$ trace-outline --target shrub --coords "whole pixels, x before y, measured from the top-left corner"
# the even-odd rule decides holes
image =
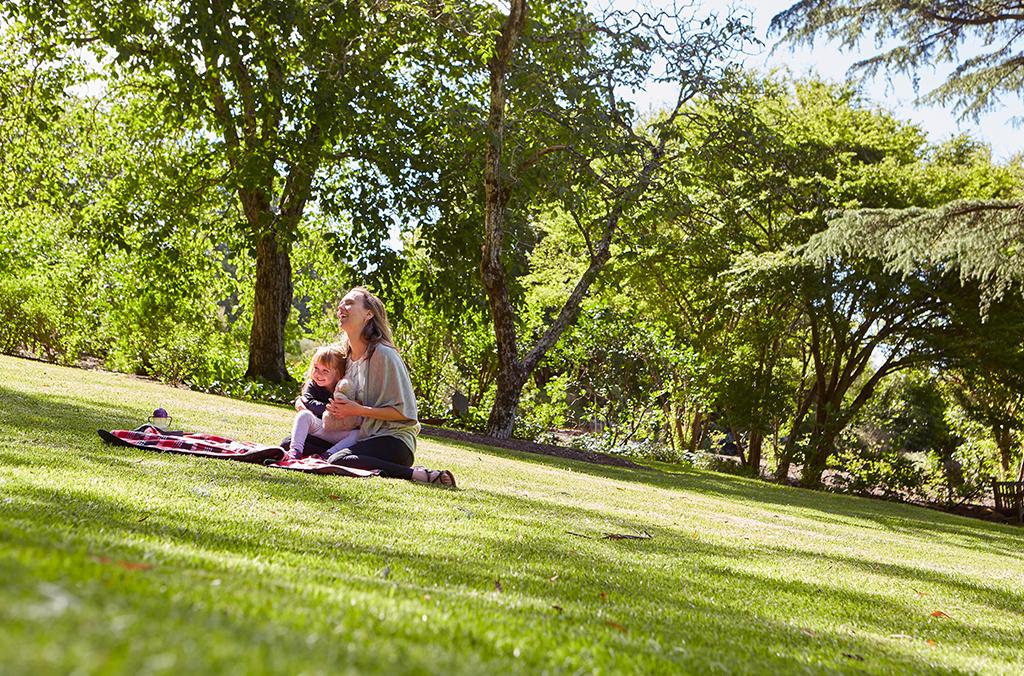
[[[54,361],[63,351],[57,327],[56,309],[52,303],[47,301],[42,289],[27,280],[10,278],[0,278],[0,352],[11,354],[27,353]]]
[[[870,495],[880,495],[888,498],[903,499],[922,497],[928,478],[926,470],[909,455],[900,451],[877,449],[845,449],[830,460],[830,467],[842,470],[833,476],[833,487],[839,491]]]

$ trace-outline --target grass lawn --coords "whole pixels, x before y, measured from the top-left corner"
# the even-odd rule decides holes
[[[421,440],[417,462],[453,470],[462,488],[456,492],[394,480],[308,476],[259,466],[103,446],[95,429],[135,427],[157,406],[165,406],[181,426],[262,442],[278,441],[290,428],[290,411],[184,391],[116,374],[85,372],[0,356],[0,674],[75,673],[604,672],[721,672],[1020,673],[1024,666],[1024,530],[896,504],[804,491],[706,472],[608,468],[490,448]],[[647,530],[651,540],[601,540],[602,532],[628,533]]]

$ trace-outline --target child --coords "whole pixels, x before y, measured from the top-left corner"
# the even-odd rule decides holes
[[[323,420],[327,403],[336,392],[339,397],[351,398],[354,388],[350,380],[344,378],[346,358],[341,349],[335,346],[326,346],[318,349],[312,359],[306,382],[300,395],[295,401],[296,414],[293,425],[289,450],[283,460],[297,460],[303,455],[306,438],[311,435],[343,447],[353,444],[358,440],[358,429],[363,419],[357,416],[345,417],[338,421],[337,429],[325,431]]]

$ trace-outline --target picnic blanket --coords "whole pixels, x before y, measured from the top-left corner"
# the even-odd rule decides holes
[[[141,448],[149,450],[265,464],[273,467],[309,473],[364,477],[374,476],[380,473],[376,470],[366,470],[330,464],[318,458],[308,457],[297,460],[283,461],[284,451],[280,446],[269,446],[231,439],[207,433],[185,433],[181,431],[165,431],[150,425],[143,425],[133,430],[98,430],[99,437],[109,444]]]

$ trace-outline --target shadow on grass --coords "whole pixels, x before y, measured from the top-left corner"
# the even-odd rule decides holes
[[[338,537],[292,532],[283,524],[262,522],[239,534],[224,533],[226,526],[246,525],[245,513],[212,511],[191,516],[187,526],[170,510],[157,512],[82,489],[67,490],[21,487],[14,494],[27,498],[4,513],[3,522],[34,526],[6,539],[45,548],[61,541],[68,550],[141,559],[149,545],[138,538],[142,534],[179,547],[161,551],[159,566],[171,570],[200,568],[223,574],[251,574],[218,556],[225,553],[268,559],[315,553],[304,565],[324,566],[319,576],[325,588],[358,588],[384,596],[396,592],[417,600],[425,592],[447,594],[461,606],[468,604],[484,611],[494,625],[504,622],[499,616],[510,614],[526,624],[551,615],[552,603],[565,607],[558,617],[559,632],[586,641],[625,640],[642,652],[651,638],[666,646],[683,644],[703,661],[716,660],[731,670],[751,667],[744,659],[756,660],[756,670],[791,670],[796,660],[836,669],[858,657],[913,671],[943,672],[942,668],[889,642],[868,636],[816,629],[814,633],[783,619],[791,607],[817,609],[815,619],[827,625],[853,620],[863,630],[883,635],[926,629],[918,608],[870,593],[736,570],[736,564],[755,555],[749,551],[726,545],[661,537],[642,542],[580,541],[546,527],[555,519],[604,516],[596,510],[558,507],[504,494],[483,494],[484,498],[501,512],[522,515],[506,528],[459,534],[443,548],[423,551],[421,539],[431,528],[397,504],[378,513],[351,515],[365,524],[400,524],[408,549],[396,548],[388,537],[344,541],[345,562],[331,564]],[[952,621],[929,633],[949,642],[969,640],[1010,652],[1019,648],[1020,637],[1009,631],[996,634]],[[671,566],[647,567],[634,573],[623,570],[624,553],[647,562],[670,560]],[[294,604],[323,605],[319,585],[297,590]],[[395,570],[393,579],[349,573],[355,562],[363,569],[388,566]],[[889,565],[884,573],[917,579],[924,571]],[[877,564],[852,557],[833,557],[844,564],[871,568]],[[488,551],[485,560],[466,560],[459,551]],[[940,576],[930,582],[962,589],[954,578]],[[820,558],[818,554],[779,550],[780,555]],[[497,578],[504,578],[505,591],[494,591]],[[616,625],[626,628],[628,639],[617,636]],[[751,596],[752,590],[771,590],[761,598]],[[557,584],[550,579],[551,571],[563,572]],[[851,607],[859,617],[844,617]]]
[[[1024,547],[1024,533],[1010,526],[977,521],[913,506],[882,502],[776,485],[758,480],[683,469],[673,473],[658,470],[611,467],[463,442],[430,440],[441,445],[451,445],[486,454],[609,479],[728,498],[751,505],[803,513],[825,523],[846,524],[853,518],[862,526],[929,539],[942,536],[979,551],[995,552],[1016,558]],[[94,430],[136,426],[142,413],[114,405],[85,401],[66,396],[25,394],[0,385],[0,424],[8,425],[30,438],[46,440],[66,453],[78,445],[87,457],[104,458],[98,462],[123,463],[107,452],[93,454],[102,447]],[[268,484],[302,485],[306,479],[300,476],[287,477],[275,475],[262,479]],[[79,434],[91,439],[91,443],[82,444]]]
[[[457,493],[437,493],[429,509],[453,511],[468,496],[478,496],[493,513],[458,534],[442,533],[443,549],[435,552],[423,539],[438,530],[436,524],[396,500],[376,499],[370,511],[353,508],[343,515],[350,529],[336,534],[295,533],[286,522],[248,521],[243,506],[212,498],[206,511],[183,516],[171,508],[152,509],[85,489],[19,486],[11,493],[25,498],[24,505],[7,505],[1,519],[19,533],[9,531],[8,542],[34,543],[42,549],[76,541],[90,551],[120,550],[141,555],[148,545],[140,537],[178,544],[192,554],[165,554],[181,568],[195,568],[197,555],[209,566],[224,566],[216,554],[229,553],[243,558],[315,555],[328,583],[380,590],[397,588],[415,596],[425,589],[440,589],[493,613],[509,611],[494,591],[496,576],[521,570],[523,582],[504,580],[509,594],[520,594],[533,605],[511,610],[530,620],[554,598],[565,605],[564,630],[571,634],[583,627],[606,638],[617,633],[604,624],[596,592],[606,591],[625,601],[607,605],[631,624],[629,639],[640,647],[649,634],[670,645],[682,638],[705,656],[719,654],[724,636],[732,642],[724,659],[738,668],[738,655],[752,645],[764,669],[792,667],[795,656],[818,650],[799,628],[771,616],[786,615],[785,606],[773,611],[751,595],[770,587],[769,601],[780,599],[804,607],[822,606],[823,620],[847,605],[866,610],[871,632],[902,633],[896,618],[920,613],[912,606],[868,593],[737,570],[737,563],[762,557],[798,557],[819,563],[823,560],[904,581],[940,585],[977,602],[1019,618],[1021,597],[928,570],[847,556],[778,548],[758,551],[659,536],[643,543],[576,540],[550,526],[584,518],[609,519],[603,512],[479,489]],[[194,477],[204,481],[244,483],[285,507],[312,513],[332,504],[323,494],[333,490],[348,498],[345,479],[323,479],[219,461],[104,447],[94,429],[133,425],[120,407],[60,397],[27,395],[0,386],[2,424],[65,454],[61,462],[89,477],[107,473],[114,480],[146,457],[166,458],[173,473],[136,475],[140,488],[161,489],[159,482]],[[981,523],[917,508],[781,487],[753,480],[682,470],[678,474],[601,466],[477,445],[444,441],[484,454],[641,485],[729,498],[752,505],[788,509],[827,523],[873,528],[932,540],[943,537],[979,551],[1018,556],[1024,539],[1008,527]],[[935,664],[869,638],[831,632],[828,640],[838,653],[880,653],[905,669],[936,671]],[[1009,652],[1020,647],[1020,631],[984,631],[953,620],[934,629],[953,640],[971,640]],[[407,582],[351,573],[332,559],[340,538],[345,547],[344,561],[351,557],[365,570],[388,565],[411,576]],[[19,451],[3,453],[7,465],[53,467],[53,458]],[[672,564],[624,574],[622,551],[633,551],[646,562],[659,557]],[[567,581],[553,591],[548,581],[551,571],[572,569]],[[474,548],[489,553],[478,561],[459,553]],[[700,571],[685,575],[685,566],[695,563]],[[383,493],[388,488],[385,480],[373,480]],[[353,538],[358,531],[375,533],[372,537]],[[842,657],[831,666],[842,669]]]
[[[978,551],[995,551],[1015,558],[1024,547],[1024,535],[1007,526],[976,521],[912,506],[878,502],[776,485],[755,480],[680,469],[678,474],[649,469],[616,468],[462,442],[446,441],[436,443],[454,445],[487,454],[616,480],[729,498],[753,505],[800,511],[826,523],[849,523],[845,519],[856,519],[864,526],[931,539],[939,535],[955,538],[959,542]],[[101,447],[94,430],[134,427],[144,413],[115,405],[85,401],[69,396],[25,394],[0,385],[0,424],[8,425],[29,439],[42,440],[39,445],[56,447],[65,453],[80,446],[86,455],[104,459],[99,462],[124,463],[108,453],[92,454]],[[274,476],[263,481],[295,486],[303,482],[303,477]],[[81,444],[79,434],[92,439],[91,443]]]
[[[915,506],[778,485],[760,480],[682,468],[675,473],[647,468],[633,469],[591,464],[549,456],[491,447],[473,443],[444,440],[443,443],[486,454],[586,474],[597,477],[725,498],[761,507],[776,507],[793,514],[801,514],[822,522],[840,525],[853,525],[909,535],[930,540],[940,536],[952,536],[960,543],[977,551],[994,552],[1016,558],[1024,548],[1024,532],[1012,526],[981,521]]]

